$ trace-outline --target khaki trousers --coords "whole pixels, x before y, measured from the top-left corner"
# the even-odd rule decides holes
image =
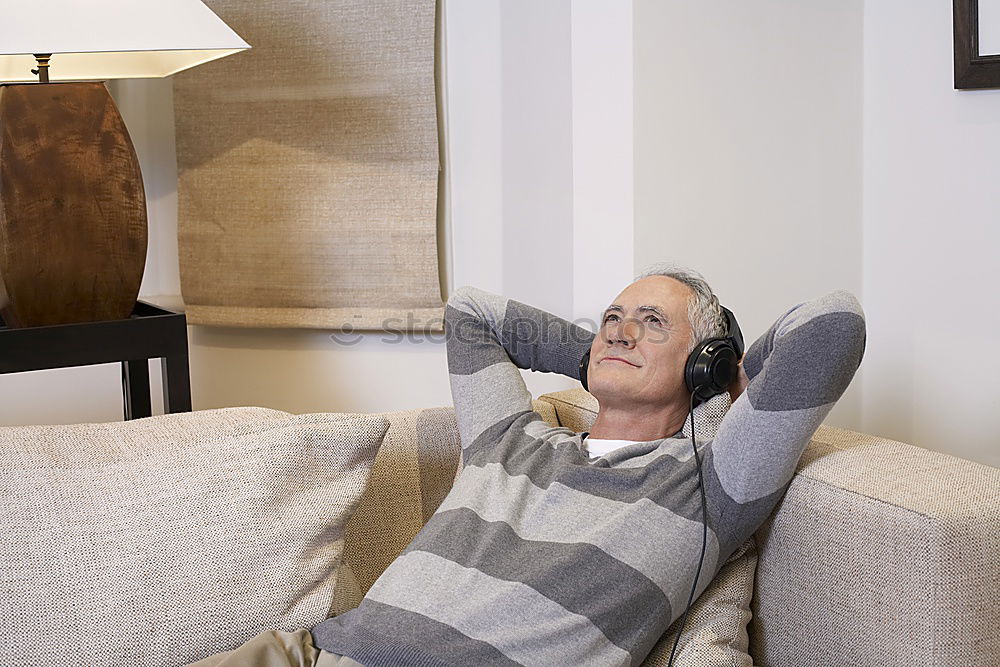
[[[234,650],[214,655],[190,664],[188,667],[364,667],[350,658],[317,649],[313,644],[311,633],[303,629],[294,632],[272,631],[262,632]]]

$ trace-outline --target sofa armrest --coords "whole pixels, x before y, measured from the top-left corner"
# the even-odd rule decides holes
[[[1000,654],[1000,501],[1000,473],[998,469],[870,435],[821,426],[800,461],[798,471],[778,509],[757,533],[760,554],[750,629],[751,651],[757,661],[772,666],[815,664],[988,664]]]

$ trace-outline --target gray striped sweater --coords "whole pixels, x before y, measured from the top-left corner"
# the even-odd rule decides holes
[[[445,313],[449,373],[465,464],[451,492],[414,540],[375,583],[358,608],[317,625],[312,632],[318,647],[353,658],[367,667],[469,665],[615,666],[640,664],[669,624],[682,613],[694,579],[702,539],[701,506],[691,442],[681,435],[629,445],[591,461],[581,446],[581,433],[549,425],[535,412],[518,368],[558,373],[578,379],[578,362],[595,334],[541,310],[473,288],[461,288],[449,299]],[[744,362],[750,385],[725,416],[714,439],[701,447],[709,516],[708,544],[698,592],[704,589],[727,558],[769,516],[789,482],[805,445],[853,377],[863,354],[865,331],[861,307],[850,293],[837,292],[791,309],[748,349]]]

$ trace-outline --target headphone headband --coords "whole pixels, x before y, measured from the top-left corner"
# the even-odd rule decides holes
[[[745,349],[743,335],[735,316],[732,311],[720,304],[720,308],[726,321],[726,333],[724,337],[731,343],[738,357],[742,358]]]

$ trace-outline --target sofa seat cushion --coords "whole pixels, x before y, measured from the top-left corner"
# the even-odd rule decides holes
[[[181,665],[234,647],[263,630],[309,628],[330,613],[343,543],[343,526],[356,509],[388,422],[377,416],[319,414],[298,416],[260,408],[239,408],[170,415],[122,423],[0,428],[2,471],[0,507],[5,525],[0,538],[0,570],[4,584],[0,597],[0,664],[45,665]]]

